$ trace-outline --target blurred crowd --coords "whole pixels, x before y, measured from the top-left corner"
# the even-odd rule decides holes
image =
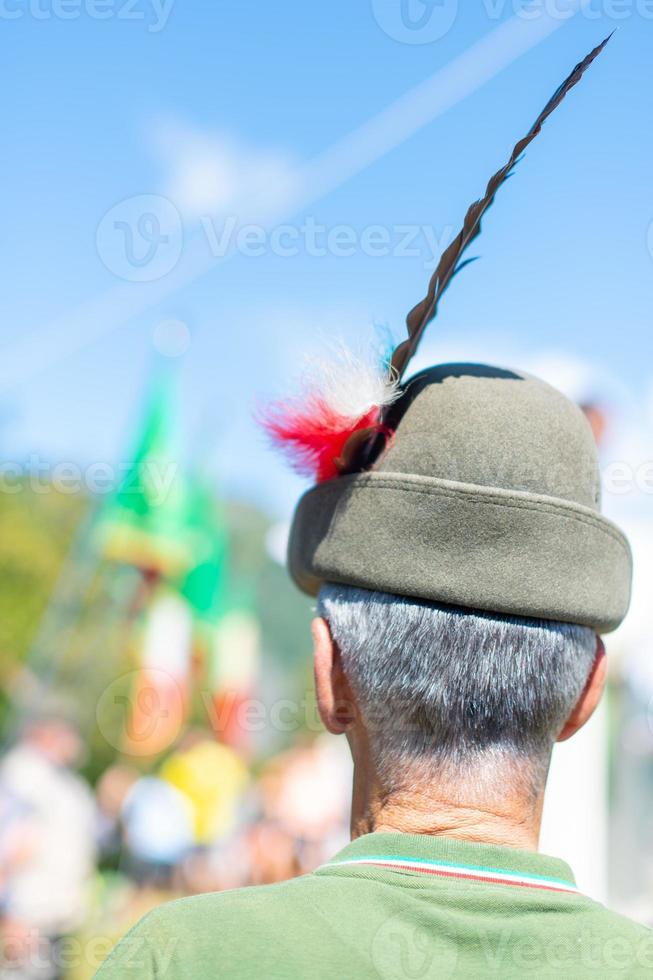
[[[284,880],[315,868],[346,841],[351,767],[338,741],[320,736],[253,767],[236,751],[200,730],[191,730],[157,768],[145,774],[123,759],[108,767],[93,788],[75,770],[83,754],[83,741],[74,726],[58,718],[32,720],[0,761],[0,905],[2,936],[0,976],[23,980],[90,977],[117,938],[149,908],[173,897]]]

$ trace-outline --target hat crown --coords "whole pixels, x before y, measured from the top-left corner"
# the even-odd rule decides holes
[[[396,427],[394,438],[375,468],[377,472],[412,474],[476,486],[525,492],[569,501],[600,511],[600,477],[596,447],[591,428],[582,411],[553,387],[525,373],[477,364],[447,364],[425,370],[407,382],[402,398],[391,413],[390,428]]]
[[[369,469],[319,483],[304,495],[296,511],[289,543],[289,569],[300,587],[314,596],[324,582],[344,583],[371,590],[497,614],[579,624],[604,633],[616,628],[625,616],[630,599],[632,560],[627,540],[615,525],[601,515],[597,454],[592,431],[582,411],[552,387],[524,373],[473,364],[449,364],[430,369],[411,379],[382,421],[392,435],[385,449],[370,447],[379,454]]]

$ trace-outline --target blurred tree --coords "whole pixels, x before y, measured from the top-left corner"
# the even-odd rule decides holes
[[[17,665],[24,661],[52,594],[64,561],[70,549],[76,530],[88,507],[88,500],[77,494],[66,494],[39,484],[40,492],[35,493],[27,479],[16,486],[17,492],[0,494],[0,725],[5,721],[8,706],[7,693],[11,688]]]
[[[10,702],[26,675],[19,670],[30,653],[30,670],[39,676],[49,667],[51,691],[72,704],[84,729],[88,747],[87,772],[93,779],[116,757],[120,740],[111,736],[112,729],[118,730],[123,720],[119,704],[114,704],[114,714],[100,732],[94,714],[98,699],[109,685],[119,694],[129,694],[129,672],[137,665],[126,613],[138,584],[135,571],[123,566],[107,574],[106,563],[98,563],[93,548],[93,511],[98,503],[81,494],[65,494],[41,485],[36,493],[26,480],[18,493],[0,495],[0,727],[6,735]],[[302,698],[310,687],[308,628],[312,604],[290,584],[286,571],[269,556],[265,543],[271,523],[265,514],[247,503],[214,501],[216,526],[225,530],[215,549],[225,549],[230,556],[226,603],[247,593],[260,623],[262,642],[263,699],[269,702],[276,697]],[[35,662],[31,658],[44,616],[58,590],[65,564],[76,563],[76,551],[93,559],[85,566],[80,564],[68,595],[58,601],[65,606],[64,627],[42,645]],[[265,754],[292,740],[292,733],[270,733],[275,737],[261,740]],[[197,701],[193,721],[206,724],[205,703]],[[211,572],[211,558],[195,585]]]

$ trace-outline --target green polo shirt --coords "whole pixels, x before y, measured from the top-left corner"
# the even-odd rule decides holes
[[[616,915],[578,892],[570,868],[563,862],[539,854],[436,837],[378,833],[360,837],[314,873],[281,884],[203,895],[163,905],[146,916],[120,943],[97,974],[98,980],[306,980],[325,978],[340,980],[423,980],[450,978],[554,978],[558,980],[653,977],[653,932]]]

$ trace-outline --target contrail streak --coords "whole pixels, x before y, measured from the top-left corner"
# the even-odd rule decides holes
[[[591,0],[579,0],[564,19],[543,11],[537,19],[524,19],[516,15],[489,33],[429,78],[406,93],[358,128],[309,161],[293,175],[293,191],[276,213],[252,214],[251,219],[264,228],[271,228],[324,197],[400,145],[430,122],[475,92],[524,54],[570,21]],[[6,390],[21,384],[165,300],[230,257],[234,250],[216,258],[203,235],[198,234],[185,244],[177,267],[162,279],[148,283],[120,283],[33,331],[19,343],[3,351],[0,360],[0,384]]]

